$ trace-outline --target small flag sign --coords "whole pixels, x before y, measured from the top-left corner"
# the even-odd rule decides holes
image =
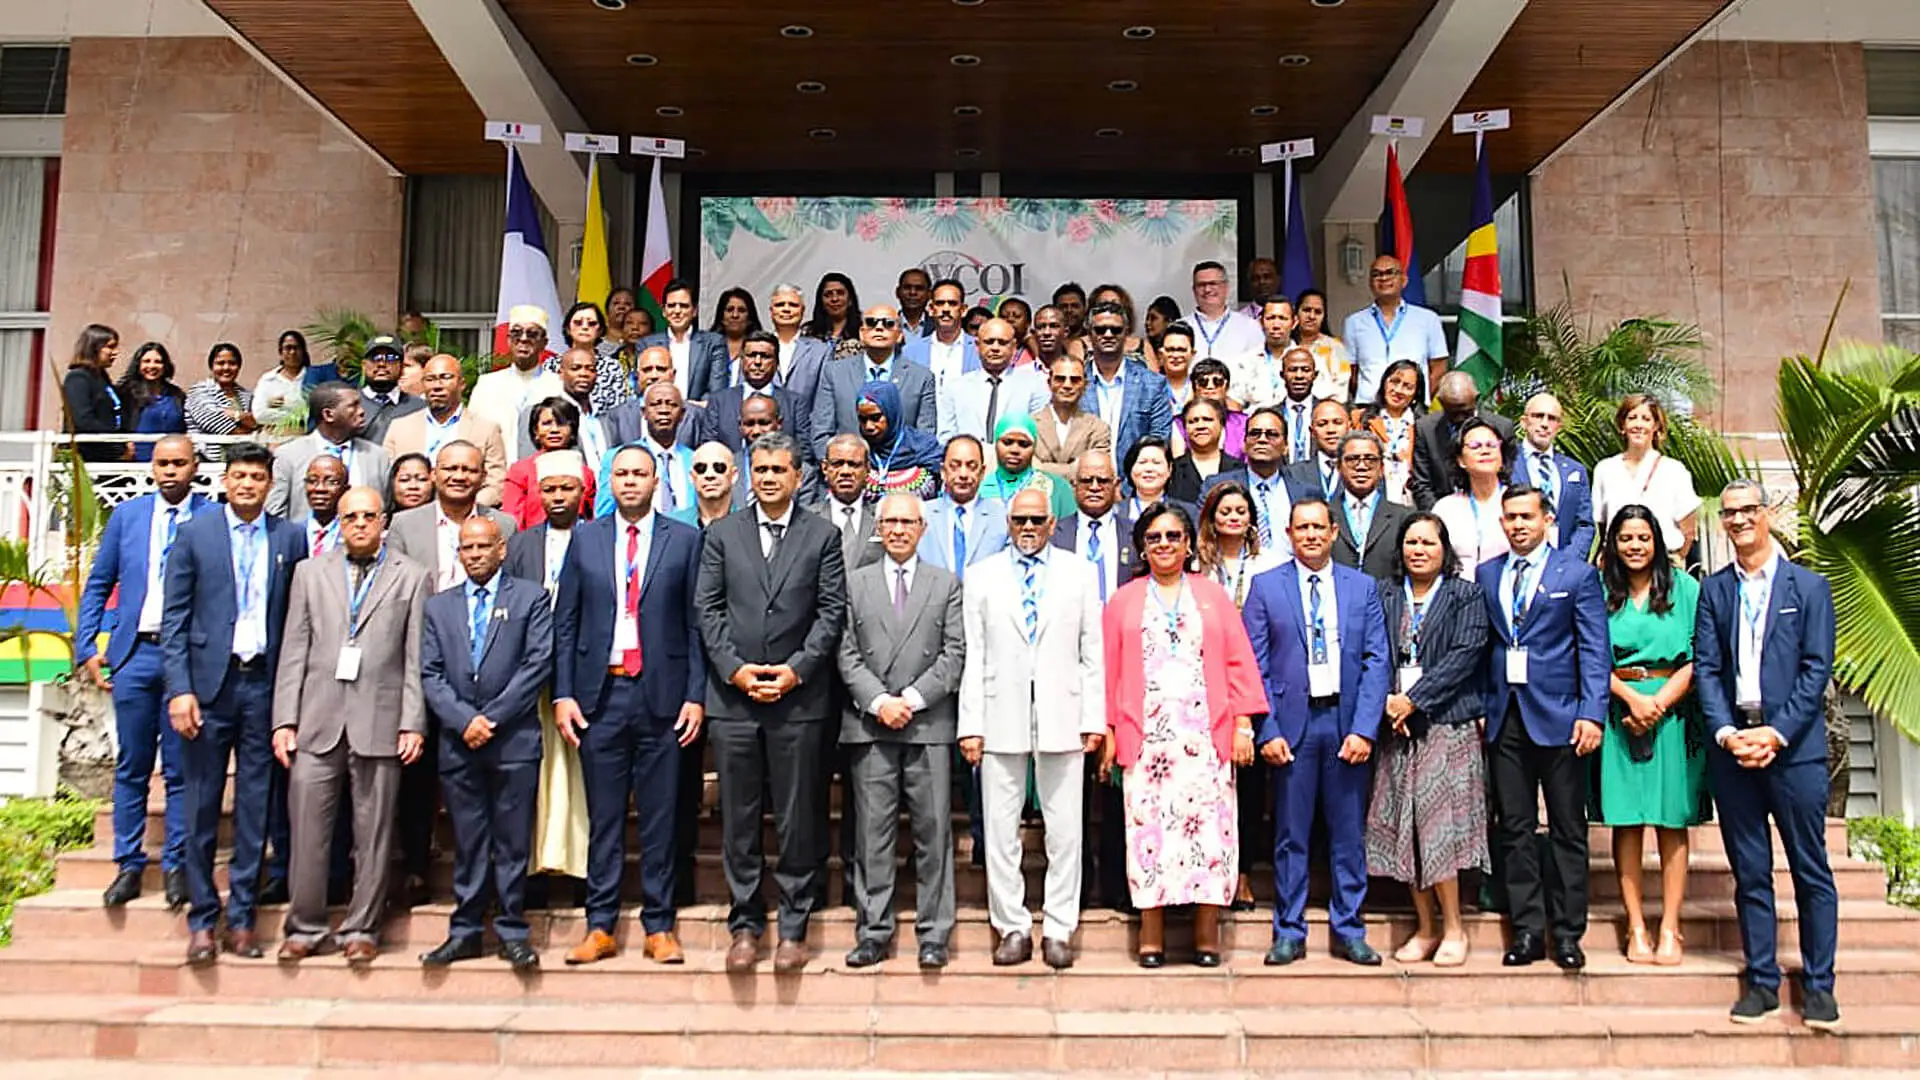
[[[621,142],[620,137],[613,135],[602,135],[570,132],[565,134],[565,144],[568,151],[574,153],[619,154]]]
[[[631,139],[630,150],[632,154],[643,156],[680,159],[685,157],[686,144],[684,140],[667,138],[636,136]]]
[[[1371,121],[1371,134],[1388,136],[1394,138],[1421,138],[1424,131],[1424,119],[1416,116],[1374,115]]]
[[[1507,129],[1511,127],[1510,110],[1500,109],[1456,114],[1452,116],[1452,133],[1463,134]]]
[[[1314,156],[1315,152],[1314,140],[1309,138],[1261,144],[1261,159],[1263,164],[1295,160]]]
[[[540,125],[514,122],[488,121],[485,126],[485,138],[489,141],[528,144],[539,144],[542,140],[542,129]]]

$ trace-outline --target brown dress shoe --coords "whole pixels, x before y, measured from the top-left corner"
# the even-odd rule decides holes
[[[789,973],[801,971],[808,961],[808,953],[806,945],[802,941],[781,939],[774,954],[774,970],[778,973]]]
[[[731,973],[740,973],[751,972],[759,961],[759,942],[757,937],[745,931],[736,931],[733,935],[725,960],[725,969]]]
[[[1043,962],[1049,967],[1058,970],[1063,970],[1072,967],[1074,962],[1071,946],[1065,941],[1049,937],[1044,937],[1042,943]]]
[[[666,964],[683,964],[685,959],[683,950],[675,934],[670,931],[646,935],[645,954],[657,963]]]
[[[589,932],[582,942],[567,954],[565,961],[567,965],[579,965],[592,963],[615,956],[618,952],[617,943],[611,934],[597,929]]]
[[[277,952],[277,959],[283,963],[296,963],[309,957],[313,952],[312,946],[309,942],[293,939],[284,940]]]
[[[201,967],[213,964],[217,958],[217,949],[213,932],[209,930],[199,930],[191,932],[187,954],[187,961],[190,966]]]
[[[992,955],[992,963],[996,966],[1012,966],[1028,962],[1032,956],[1032,942],[1028,935],[1017,931],[1004,936]]]
[[[378,955],[378,946],[372,941],[364,939],[357,939],[346,944],[344,951],[345,960],[350,966],[363,967],[370,964]]]
[[[261,958],[264,954],[258,938],[257,932],[251,929],[232,930],[228,936],[227,951],[242,958],[254,959]]]

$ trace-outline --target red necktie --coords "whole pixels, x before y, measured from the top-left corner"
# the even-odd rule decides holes
[[[640,587],[640,568],[637,563],[639,551],[639,525],[630,523],[627,527],[625,596],[624,601],[627,615],[635,627],[635,641],[633,647],[623,651],[621,665],[628,676],[638,676],[642,669],[642,655],[638,635]]]

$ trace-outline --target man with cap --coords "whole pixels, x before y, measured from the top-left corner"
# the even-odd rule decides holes
[[[509,364],[477,377],[467,407],[473,414],[491,421],[500,427],[507,461],[513,464],[532,451],[522,418],[522,411],[549,397],[562,395],[562,387],[558,374],[545,368],[542,362],[549,313],[536,305],[516,305],[509,311]]]
[[[392,335],[380,335],[370,339],[363,349],[362,366],[364,419],[358,435],[375,446],[383,443],[389,425],[393,419],[426,409],[424,398],[403,392],[399,386],[403,363],[403,344]]]

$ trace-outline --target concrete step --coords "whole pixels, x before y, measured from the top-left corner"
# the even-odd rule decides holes
[[[1480,1072],[1545,1061],[1570,1070],[1706,1067],[1786,1068],[1803,1065],[1906,1069],[1913,1065],[1913,1008],[1858,1004],[1847,1009],[1845,1038],[1809,1033],[1788,1013],[1749,1028],[1728,1023],[1725,1004],[1597,1009],[1549,1005],[1491,1009],[1458,1004],[1429,1007],[1325,1005],[1278,1009],[1255,1006],[1156,1013],[1016,1006],[805,1006],[761,998],[757,981],[731,1000],[649,1006],[522,1003],[494,1005],[225,998],[218,1001],[56,994],[21,997],[0,1021],[0,1055],[10,1059],[81,1057],[285,1067],[379,1066],[407,1074],[416,1066],[782,1067],[799,1062],[829,1070],[923,1070],[960,1063],[996,1073],[1139,1070],[1391,1069]]]
[[[391,1072],[379,1066],[329,1066],[320,1071],[305,1067],[237,1066],[56,1058],[8,1063],[8,1080],[390,1080]],[[407,1080],[843,1080],[844,1071],[760,1067],[751,1069],[644,1067],[637,1070],[575,1066],[455,1066],[417,1066],[407,1069]],[[1582,1069],[1578,1080],[1776,1080],[1777,1070],[1737,1067],[1678,1069]],[[1261,1074],[1242,1070],[1123,1070],[1102,1071],[1103,1080],[1256,1080]],[[1293,1080],[1408,1080],[1424,1074],[1402,1069],[1343,1068],[1328,1070],[1289,1069],[1286,1074]],[[1792,1080],[1858,1080],[1863,1071],[1832,1067],[1796,1067]],[[1566,1070],[1515,1069],[1499,1073],[1501,1080],[1571,1080]],[[873,1069],[861,1071],[864,1080],[924,1080],[929,1072]],[[940,1072],[951,1080],[978,1080],[995,1074],[974,1070]]]

